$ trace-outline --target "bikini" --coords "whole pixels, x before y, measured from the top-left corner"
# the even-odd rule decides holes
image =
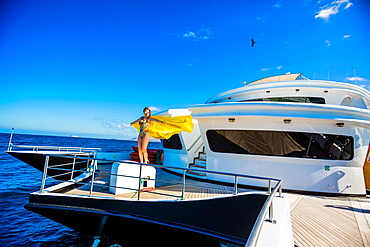
[[[147,129],[148,128],[150,124],[148,119],[144,117],[144,119],[139,121],[140,128],[139,135],[141,137],[146,136],[144,135],[148,132]]]

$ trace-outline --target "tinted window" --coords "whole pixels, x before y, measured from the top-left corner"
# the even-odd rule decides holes
[[[176,134],[172,136],[168,139],[163,141],[163,146],[164,148],[173,149],[177,149],[181,150],[182,148],[182,144],[180,138],[178,134]]]
[[[262,98],[246,100],[240,101],[243,102],[257,101],[276,102],[286,102],[305,103],[310,103],[321,104],[325,104],[325,100],[324,98],[314,97],[272,97],[270,98]]]
[[[209,130],[206,133],[210,148],[214,152],[244,154],[264,155],[307,158],[342,160],[349,160],[353,158],[353,137],[349,136],[345,136],[328,134],[297,132],[273,131],[247,130]]]

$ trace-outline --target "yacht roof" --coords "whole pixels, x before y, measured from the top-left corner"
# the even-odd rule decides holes
[[[237,98],[246,96],[251,95],[265,91],[272,92],[278,90],[284,97],[284,89],[292,89],[293,91],[298,88],[305,88],[305,96],[311,96],[311,94],[317,94],[318,90],[323,92],[326,90],[334,90],[343,94],[358,95],[355,97],[360,97],[366,99],[368,102],[370,99],[370,92],[362,87],[347,83],[330,81],[320,80],[280,80],[282,79],[286,79],[288,75],[284,75],[282,76],[276,76],[258,80],[241,87],[222,92],[211,97],[205,102],[206,104],[213,103],[228,102],[232,101]],[[295,76],[289,78],[297,78],[302,74],[291,74]]]
[[[302,73],[298,73],[292,74],[289,73],[289,74],[273,76],[272,77],[268,77],[261,79],[248,83],[245,84],[248,85],[263,83],[268,82],[280,81],[284,81],[297,80]]]

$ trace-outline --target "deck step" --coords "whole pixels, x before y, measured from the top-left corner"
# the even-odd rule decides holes
[[[194,166],[206,169],[206,160],[202,159],[195,159],[194,162],[193,166],[194,164]]]
[[[202,165],[192,164],[188,167],[191,168],[193,168],[198,169],[196,168],[206,169],[206,167]]]
[[[202,152],[203,153],[199,153],[199,159],[206,160],[207,158],[206,153]]]

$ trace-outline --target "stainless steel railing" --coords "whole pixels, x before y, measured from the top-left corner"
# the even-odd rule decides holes
[[[125,177],[138,179],[138,188],[132,190],[135,192],[134,196],[137,196],[137,200],[141,200],[140,196],[142,187],[142,170],[143,166],[150,166],[158,168],[164,168],[170,170],[177,170],[182,172],[181,181],[181,195],[176,197],[181,200],[185,200],[185,195],[187,183],[186,182],[186,173],[190,171],[233,177],[233,189],[229,190],[235,195],[239,194],[238,186],[241,178],[263,180],[267,182],[267,189],[266,193],[269,195],[264,204],[255,223],[245,246],[250,247],[256,246],[263,224],[267,221],[273,223],[277,223],[274,219],[273,206],[273,199],[277,194],[280,198],[282,195],[282,180],[273,178],[254,176],[224,172],[212,171],[188,168],[182,168],[151,164],[145,164],[127,161],[120,161],[120,163],[134,164],[140,166],[140,171],[138,176],[131,176],[116,174],[109,172],[105,175],[121,177]],[[89,186],[88,197],[102,197],[100,196],[93,195],[95,186],[113,188],[126,188],[122,187],[102,184],[99,184],[96,180],[98,172],[97,167],[97,162],[102,161],[107,162],[108,160],[97,159],[94,157],[74,157],[62,155],[54,155],[46,154],[45,164],[40,193],[44,193],[46,192],[45,188],[47,179],[47,172],[50,168],[48,164],[51,157],[69,158],[76,159],[87,160],[89,165],[85,170],[85,178],[89,178],[89,181],[78,180],[67,182],[68,183],[77,183],[82,186]],[[162,193],[147,191],[144,192],[163,195],[167,195]],[[117,160],[110,160],[112,162],[117,162]],[[53,169],[60,169],[57,167],[53,167]],[[177,196],[169,195],[173,198]],[[271,185],[275,182],[274,186]]]
[[[91,176],[91,171],[96,162],[94,159],[96,156],[96,150],[90,153],[83,153],[67,155],[61,156],[63,155],[45,155],[45,159],[42,179],[40,192],[43,193],[47,182],[52,180],[52,183],[60,182],[64,182],[67,180],[60,180],[60,177],[64,176],[69,175],[69,181],[73,181],[75,173],[79,173],[77,175],[85,173],[90,173]],[[50,156],[55,157],[63,157],[68,160],[71,159],[71,162],[50,165]],[[78,169],[75,166],[81,163],[83,167]],[[54,171],[55,175],[50,175],[50,171]]]
[[[12,148],[17,148],[28,151],[33,151],[37,152],[46,151],[68,152],[78,152],[85,153],[96,152],[102,149],[98,148],[94,148],[76,147],[69,147],[49,146],[43,146],[23,145],[15,145],[11,143],[9,143],[7,152],[8,151],[12,151],[14,149]]]
[[[217,175],[224,176],[232,177],[233,184],[233,188],[232,192],[234,195],[238,194],[238,185],[241,184],[240,179],[246,178],[247,179],[252,179],[263,180],[267,182],[267,193],[272,194],[272,190],[279,186],[279,193],[281,197],[281,180],[273,178],[262,177],[231,173],[214,171],[209,171],[201,169],[187,168],[183,168],[159,165],[151,164],[144,164],[135,162],[127,161],[123,161],[119,163],[135,164],[140,166],[140,174],[137,176],[129,176],[125,175],[115,174],[111,172],[105,172],[99,170],[100,174],[106,173],[105,176],[127,177],[132,178],[138,179],[138,188],[134,189],[137,193],[139,200],[141,191],[140,188],[141,172],[143,166],[150,166],[158,168],[164,168],[168,170],[175,170],[179,173],[182,174],[181,179],[181,194],[180,199],[185,200],[186,183],[187,173],[192,171],[193,172],[200,172]],[[58,157],[62,158],[73,159],[73,164],[76,159],[81,160],[89,160],[88,165],[84,171],[90,173],[91,173],[90,180],[89,182],[78,182],[81,184],[88,184],[93,188],[96,178],[96,165],[98,161],[111,162],[117,162],[117,160],[105,160],[97,159],[94,157],[82,157],[77,155],[71,156],[52,154],[46,155],[44,173],[45,179],[43,178],[44,186],[47,175],[47,171],[50,169],[64,171],[69,169],[61,168],[57,166],[48,166],[49,158],[47,157]],[[110,188],[117,188],[128,189],[126,188],[117,186],[109,185],[105,185],[97,184],[97,186],[104,186]],[[72,172],[80,172],[83,170],[74,170],[74,166],[69,170]],[[89,196],[92,196],[93,189],[90,189],[91,192]],[[272,188],[272,184],[274,182],[277,184]],[[57,176],[51,177],[57,180]]]
[[[276,185],[272,192],[271,192],[264,205],[260,212],[258,217],[253,227],[246,244],[245,243],[245,247],[253,247],[257,245],[258,238],[267,215],[268,212],[269,214],[268,221],[271,223],[276,224],[276,222],[273,218],[273,199],[278,191],[281,198],[282,190],[282,180],[280,180]]]

